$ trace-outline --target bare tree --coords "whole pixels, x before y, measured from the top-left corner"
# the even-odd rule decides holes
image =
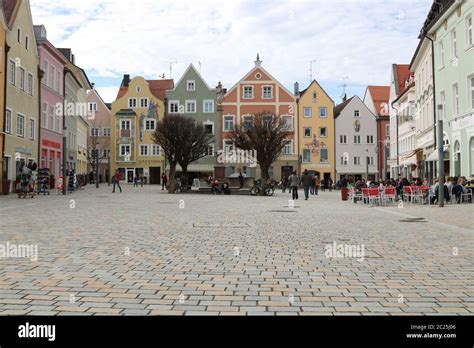
[[[97,185],[99,178],[99,170],[100,164],[108,162],[108,157],[104,155],[104,150],[108,149],[109,143],[110,141],[106,137],[100,136],[99,131],[102,126],[95,121],[89,121],[90,133],[87,138],[87,157],[88,163],[92,169],[92,170],[96,169],[96,176],[95,180]],[[95,168],[96,164],[93,154],[94,151],[97,151],[98,155],[98,159],[97,168]]]
[[[202,125],[198,123],[193,119],[180,115],[175,115],[171,116],[167,116],[157,123],[156,129],[152,137],[155,143],[159,145],[163,150],[170,167],[168,193],[174,193],[176,184],[176,167],[178,163],[181,165],[185,179],[187,176],[187,168],[189,164],[205,156],[206,151],[213,137],[212,135],[206,133]]]
[[[242,124],[235,126],[228,139],[234,143],[236,148],[249,151],[256,151],[256,162],[260,165],[262,178],[264,182],[269,179],[269,169],[281,154],[284,147],[287,143],[287,138],[292,132],[288,130],[288,126],[285,122],[282,117],[271,112],[264,111],[255,115],[252,122]]]

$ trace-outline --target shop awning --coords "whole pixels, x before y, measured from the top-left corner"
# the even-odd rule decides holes
[[[438,154],[438,150],[436,150],[432,152],[425,161],[428,162],[438,161],[439,157]],[[444,157],[445,155],[444,161],[449,160],[449,148],[446,146],[444,146]]]
[[[214,172],[214,164],[190,164],[188,167],[188,172]],[[182,172],[182,169],[180,165],[177,165],[176,167],[176,171],[178,172]],[[166,168],[167,171],[169,171],[171,166],[167,165]]]

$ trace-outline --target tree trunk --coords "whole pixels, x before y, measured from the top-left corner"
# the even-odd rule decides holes
[[[265,191],[269,177],[269,169],[270,165],[266,164],[260,164],[261,172],[261,179],[262,177],[261,184],[261,188],[260,195],[262,196],[266,195]]]
[[[175,192],[176,182],[175,173],[176,175],[176,168],[177,162],[170,162],[170,169],[168,181],[169,185],[168,186],[168,191],[169,193],[173,193]]]
[[[182,180],[182,184],[184,188],[187,188],[188,184],[188,174],[187,167],[189,166],[185,165],[186,166],[181,165],[182,171],[182,176],[183,176]]]

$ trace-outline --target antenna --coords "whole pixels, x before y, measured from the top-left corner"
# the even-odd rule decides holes
[[[310,75],[309,73],[310,80],[310,84],[313,80],[313,63],[314,63],[317,61],[313,59],[314,60],[311,60],[309,61],[310,65],[310,71],[309,69]]]
[[[342,98],[344,98],[345,94],[346,96],[346,91],[347,85],[348,87],[347,81],[349,78],[348,76],[344,76],[343,79],[343,84],[338,87],[343,87],[343,91],[341,97]]]
[[[202,65],[201,67],[201,63],[199,60],[198,64],[199,62],[199,72],[201,75],[201,71]]]
[[[168,62],[170,65],[170,79],[172,79],[172,73],[173,65],[178,64],[178,61],[176,60],[174,61],[168,61]]]

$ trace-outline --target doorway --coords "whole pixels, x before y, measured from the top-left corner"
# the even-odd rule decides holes
[[[133,169],[127,169],[127,183],[133,183],[134,176],[135,174],[135,170]]]
[[[282,174],[281,178],[287,177],[288,178],[291,174],[292,176],[293,170],[293,166],[282,166],[281,173]]]
[[[159,167],[150,167],[149,170],[150,179],[149,182],[151,185],[159,185],[161,182],[161,168]]]

